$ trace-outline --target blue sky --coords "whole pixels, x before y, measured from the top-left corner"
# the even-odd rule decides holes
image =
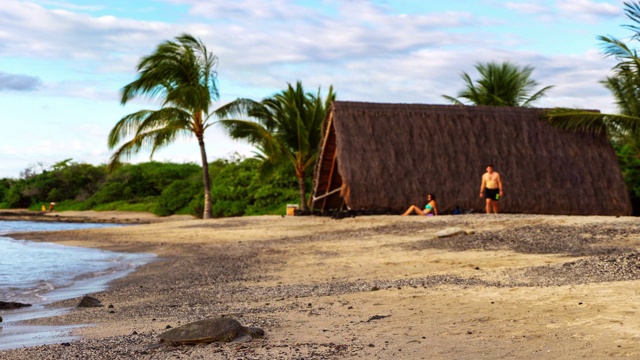
[[[260,101],[300,79],[307,90],[335,88],[339,100],[445,104],[442,94],[455,95],[463,86],[460,74],[467,71],[475,80],[474,63],[504,60],[534,67],[533,78],[542,86],[555,85],[536,105],[542,107],[562,106],[616,111],[609,92],[598,82],[608,75],[614,60],[603,58],[597,36],[608,35],[624,38],[631,34],[620,25],[630,23],[623,15],[623,1],[603,0],[540,0],[518,1],[474,0],[425,1],[417,0],[283,0],[269,1],[247,0],[116,0],[104,1],[72,0],[2,0],[0,15],[0,177],[17,178],[26,167],[46,168],[64,159],[95,164],[106,163],[111,155],[106,143],[108,132],[121,117],[138,109],[157,107],[142,100],[120,106],[119,89],[135,79],[135,67],[140,58],[152,52],[157,44],[185,32],[200,37],[219,58],[220,105],[242,96]],[[211,128],[205,140],[210,159],[229,157],[234,152],[251,156],[251,146],[229,139],[221,129]],[[153,155],[158,161],[200,162],[196,140],[187,138]],[[142,153],[130,161],[147,161],[150,154]]]

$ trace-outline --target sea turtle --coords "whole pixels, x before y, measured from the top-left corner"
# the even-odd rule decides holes
[[[236,319],[221,317],[219,318],[211,318],[189,323],[179,327],[170,330],[159,335],[160,341],[160,345],[175,345],[220,342],[238,342],[249,341],[253,338],[264,336],[264,330],[256,327],[246,327],[241,325]]]

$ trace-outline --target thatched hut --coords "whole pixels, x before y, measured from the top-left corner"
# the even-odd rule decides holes
[[[315,173],[312,206],[317,210],[346,208],[367,210],[386,209],[402,211],[412,204],[424,206],[427,193],[436,194],[440,212],[449,212],[457,206],[463,209],[484,210],[484,200],[479,197],[480,181],[487,164],[493,164],[503,178],[505,195],[501,200],[501,210],[510,213],[596,215],[627,215],[631,213],[631,204],[614,152],[606,136],[560,130],[548,125],[541,117],[542,109],[504,107],[334,102],[323,124],[323,137]]]

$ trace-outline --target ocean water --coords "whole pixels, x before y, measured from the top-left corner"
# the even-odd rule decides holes
[[[22,321],[31,319],[58,315],[71,310],[70,308],[47,308],[47,304],[55,301],[74,298],[106,289],[110,281],[126,275],[137,267],[155,259],[155,254],[134,254],[114,252],[95,249],[59,245],[53,243],[35,242],[10,238],[2,235],[14,232],[31,231],[48,231],[119,226],[110,224],[58,223],[18,221],[0,221],[0,301],[14,301],[34,305],[23,309],[0,311],[3,320],[0,324],[0,360],[2,350],[53,343],[76,340],[77,336],[72,335],[72,330],[85,325],[63,326],[43,326],[23,325]]]
[[[43,242],[34,242],[23,240],[15,240],[2,235],[13,232],[66,230],[115,226],[119,225],[107,224],[28,222],[30,221],[0,221],[0,301],[14,301],[35,304],[41,304],[65,298],[85,290],[99,291],[103,289],[108,281],[124,275],[136,267],[149,261],[154,255],[121,253],[88,248],[75,247]]]

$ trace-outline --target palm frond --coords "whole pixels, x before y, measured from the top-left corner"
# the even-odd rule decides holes
[[[146,132],[139,132],[130,140],[122,144],[113,154],[110,159],[108,168],[112,168],[123,160],[128,159],[134,154],[139,152],[142,150],[150,150],[150,158],[152,158],[155,151],[172,143],[179,136],[188,136],[190,132],[180,127],[167,126],[163,128],[151,130]]]
[[[263,126],[255,121],[234,119],[224,119],[219,121],[228,131],[229,135],[234,139],[243,139],[252,144],[262,144],[265,138],[271,135],[269,131]]]
[[[464,103],[463,103],[459,100],[458,99],[448,95],[442,95],[442,97],[450,101],[452,104],[457,105],[464,105]]]
[[[250,99],[243,98],[239,98],[227,104],[220,107],[214,112],[217,117],[221,119],[228,118],[234,118],[238,119],[240,118],[249,117],[255,108],[262,106],[260,103]]]
[[[533,89],[539,84],[531,78],[534,68],[530,66],[525,66],[521,68],[508,62],[498,63],[491,62],[487,63],[477,63],[475,67],[481,77],[474,82],[466,72],[463,72],[461,76],[465,85],[464,89],[459,92],[456,98],[447,95],[443,95],[444,98],[457,105],[464,105],[460,99],[465,99],[471,104],[478,105],[501,106],[528,106],[534,101],[545,95],[545,92],[552,88],[552,86],[545,87],[532,95],[529,95]]]
[[[640,33],[640,26],[636,25],[636,24],[640,24],[640,4],[636,2],[624,2],[625,8],[624,12],[627,17],[635,24],[628,25],[622,25],[626,28],[634,32],[635,33],[634,38],[638,38]]]
[[[108,137],[108,148],[113,149],[122,139],[132,135],[137,136],[142,133],[163,128],[185,130],[191,130],[190,114],[181,109],[175,108],[163,108],[155,111],[149,110],[142,110],[128,115],[122,118],[111,130]]]
[[[558,108],[550,110],[546,113],[547,119],[555,126],[559,128],[568,130],[590,132],[599,134],[603,132],[610,131],[621,133],[625,133],[640,134],[640,117],[621,114],[611,114],[588,111],[577,109]]]
[[[523,107],[529,107],[531,103],[540,99],[541,97],[546,96],[546,91],[551,89],[555,86],[552,85],[551,86],[547,86],[543,88],[534,94],[532,95],[525,101],[520,105]]]
[[[601,133],[606,131],[606,120],[607,114],[603,114],[598,112],[588,111],[578,109],[562,108],[556,108],[546,112],[545,115],[550,124],[558,128],[566,130],[587,132],[594,133]]]
[[[152,110],[140,110],[140,111],[127,115],[118,121],[114,127],[110,132],[108,136],[108,147],[112,149],[124,138],[136,132],[139,125],[146,117],[148,117]]]

